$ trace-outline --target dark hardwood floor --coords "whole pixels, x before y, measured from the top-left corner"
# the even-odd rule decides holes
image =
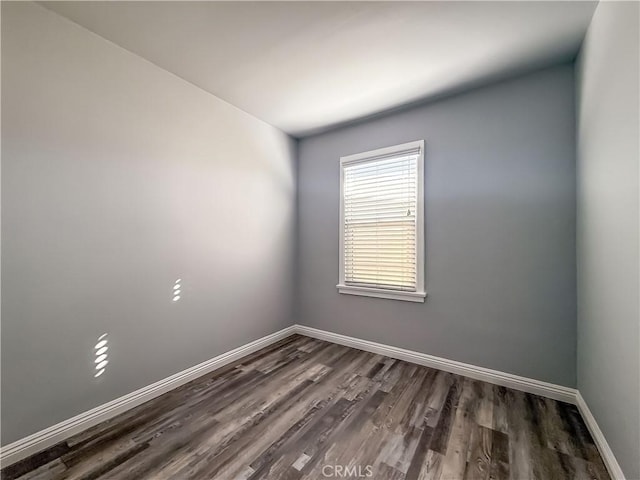
[[[40,480],[49,479],[218,479],[222,480],[360,478],[397,480],[456,479],[512,479],[516,480],[609,479],[608,475],[592,439],[575,406],[413,364],[301,336],[292,336],[251,356],[201,378],[75,436],[35,456],[4,469],[2,479]]]

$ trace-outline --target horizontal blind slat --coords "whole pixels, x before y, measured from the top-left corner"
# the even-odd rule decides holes
[[[415,237],[415,229],[379,231],[371,229],[363,230],[356,228],[345,228],[345,238],[350,237],[354,239],[376,239],[381,240],[387,238],[392,239],[404,239],[410,237]]]
[[[347,164],[344,168],[346,174],[361,174],[366,172],[387,170],[390,168],[405,168],[414,164],[417,163],[418,154],[412,155],[397,155],[387,159],[364,161]]]
[[[358,272],[357,276],[349,277],[346,278],[346,281],[359,282],[367,282],[382,283],[392,285],[397,285],[401,286],[412,287],[415,283],[415,277],[398,278],[400,277],[388,277],[368,276]]]
[[[345,281],[346,284],[352,286],[356,286],[372,288],[382,288],[386,290],[397,291],[402,291],[415,292],[416,290],[414,286],[391,285],[389,284],[380,284],[363,282],[349,281]]]
[[[407,281],[415,279],[415,272],[380,272],[373,269],[356,269],[348,271],[347,274],[351,274],[355,277],[370,277],[378,279],[386,278],[387,279],[396,279],[407,280]]]
[[[347,277],[347,281],[362,281],[378,283],[382,283],[400,285],[412,286],[415,282],[415,277],[391,276],[379,276],[374,274],[370,275],[361,273],[359,273],[351,277]]]
[[[405,261],[399,261],[390,256],[384,257],[362,257],[358,258],[353,261],[346,264],[345,268],[378,268],[382,270],[393,268],[410,268],[415,270],[415,265],[412,258]]]
[[[411,175],[398,175],[396,176],[390,176],[386,178],[376,177],[377,178],[365,182],[358,179],[347,179],[345,182],[346,187],[352,192],[372,190],[374,191],[383,186],[386,187],[401,185],[407,189],[413,188],[408,182],[415,180],[415,176]]]

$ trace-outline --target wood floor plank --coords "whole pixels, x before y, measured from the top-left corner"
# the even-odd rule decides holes
[[[52,462],[70,451],[70,448],[66,442],[61,442],[41,452],[39,452],[31,456],[13,464],[3,469],[0,473],[1,480],[10,480],[27,475],[28,473]]]
[[[477,424],[472,427],[472,433],[468,449],[466,469],[464,475],[464,480],[485,480],[489,478],[491,462],[492,445],[493,437],[493,430]]]
[[[298,335],[293,335],[76,435],[59,444],[0,471],[2,480],[197,480],[301,480],[326,479],[328,471],[367,473],[380,480],[478,480],[585,479],[610,480],[596,447],[578,411],[574,406],[375,354]]]
[[[401,433],[396,433],[392,434],[390,439],[384,447],[376,461],[376,465],[384,464],[406,474],[408,470],[422,434],[422,429],[411,427],[408,431]]]
[[[576,457],[586,460],[590,466],[592,478],[608,478],[608,473],[593,439],[576,406],[561,402],[557,402],[558,407],[561,412],[561,417],[566,429],[569,434],[570,442],[573,446],[576,453]]]
[[[59,478],[66,480],[90,480],[98,478],[124,462],[135,456],[147,448],[149,444],[142,444],[132,441],[124,442],[115,443],[86,458],[65,470]]]
[[[477,424],[488,429],[493,429],[494,401],[494,392],[493,385],[483,382],[476,382],[478,390],[479,400],[478,410],[476,416],[476,420]]]
[[[376,473],[377,477],[382,479],[389,480],[404,480],[404,474],[400,471],[393,467],[387,464],[381,463],[377,469]]]
[[[506,395],[507,412],[509,447],[509,459],[510,475],[513,480],[526,479],[534,479],[533,470],[532,451],[527,423],[526,406],[525,407],[524,393],[513,390],[507,390]]]
[[[418,480],[439,480],[441,476],[443,460],[444,456],[442,454],[429,450],[426,457],[425,461],[422,465],[419,473]]]
[[[457,377],[451,376],[453,381],[449,387],[448,392],[443,403],[434,432],[433,439],[431,443],[430,449],[443,455],[447,452],[452,425],[456,414],[458,402],[461,392],[461,387],[460,382]]]
[[[53,477],[61,477],[67,469],[66,465],[58,458],[48,463],[44,464],[37,468],[21,476],[21,480],[45,480],[49,479]]]
[[[492,420],[493,429],[506,434],[508,433],[507,404],[506,396],[507,394],[507,388],[502,386],[494,385],[493,388],[493,400],[494,405],[493,412],[493,422]]]
[[[429,453],[429,447],[433,434],[433,428],[425,425],[421,433],[421,435],[406,473],[405,480],[417,480],[424,465],[427,461],[427,457]]]
[[[491,451],[491,461],[489,475],[489,480],[506,480],[510,477],[509,460],[509,442],[507,434],[497,430],[492,430]]]
[[[462,479],[466,470],[468,451],[471,438],[471,434],[475,425],[475,418],[479,401],[474,381],[465,378],[462,383],[461,392],[454,416],[449,439],[444,454],[441,477],[444,480]]]

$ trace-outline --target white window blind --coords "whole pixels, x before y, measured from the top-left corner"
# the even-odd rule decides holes
[[[419,175],[421,171],[422,151],[421,141],[349,157],[342,158],[342,252],[341,287],[362,287],[371,293],[375,290],[422,293],[422,273],[419,260],[422,256],[422,236],[420,230],[422,223],[422,207],[419,200],[423,196]]]

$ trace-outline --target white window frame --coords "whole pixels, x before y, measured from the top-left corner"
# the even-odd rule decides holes
[[[340,158],[340,254],[339,281],[337,287],[339,293],[345,294],[415,302],[424,302],[426,295],[424,284],[424,157],[424,140],[420,140],[346,156]],[[417,160],[417,197],[416,220],[416,291],[401,291],[388,289],[357,286],[345,284],[344,228],[344,168],[349,164],[371,160],[377,157],[391,155],[409,150],[419,149],[419,154]]]

